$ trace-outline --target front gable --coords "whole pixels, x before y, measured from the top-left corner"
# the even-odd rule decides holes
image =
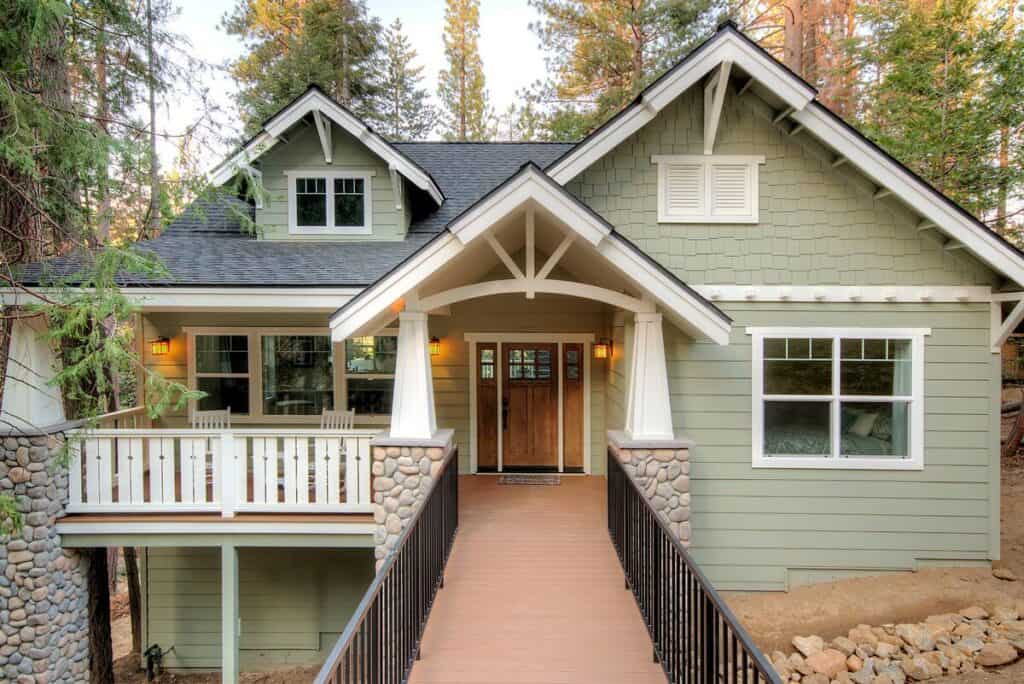
[[[702,155],[705,147],[701,89],[692,88],[666,107],[646,125],[613,148],[569,183],[568,189],[620,231],[687,282],[708,285],[966,286],[998,284],[996,273],[963,249],[947,249],[939,232],[917,230],[920,217],[893,197],[875,198],[875,189],[867,179],[845,165],[833,168],[828,151],[808,137],[789,134],[773,121],[773,112],[757,95],[729,93],[725,98],[713,156],[764,156],[758,175],[758,223],[699,222],[677,223],[658,221],[658,166],[654,159],[661,155]]]
[[[630,105],[545,169],[553,179],[568,186],[581,198],[675,269],[698,271],[697,282],[821,284],[980,284],[1001,286],[1024,283],[1024,254],[815,101],[815,91],[729,23],[644,91]],[[765,154],[760,145],[776,148],[775,163],[770,160],[756,198],[775,201],[775,209],[745,231],[724,222],[712,227],[691,223],[674,225],[650,217],[656,206],[657,179],[650,172],[655,154]],[[782,242],[750,254],[747,250],[751,239]],[[767,235],[762,226],[794,228]],[[761,120],[755,127],[742,122],[752,116]],[[825,232],[803,231],[824,224]],[[874,241],[891,241],[878,247]]]

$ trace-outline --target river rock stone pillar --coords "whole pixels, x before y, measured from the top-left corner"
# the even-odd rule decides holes
[[[0,541],[0,680],[28,684],[51,684],[57,682],[80,682],[88,679],[88,602],[85,558],[76,550],[63,548],[55,524],[64,514],[68,496],[68,475],[65,467],[57,465],[65,435],[58,427],[47,431],[3,434],[0,450],[0,493],[13,496],[22,519],[22,527]]]
[[[689,452],[694,443],[685,439],[634,441],[623,431],[609,431],[609,450],[623,466],[626,473],[637,485],[647,500],[684,547],[688,547],[691,540],[690,511],[690,467]]]
[[[454,449],[453,430],[438,430],[430,440],[395,439],[388,437],[381,437],[371,441],[372,459],[371,471],[375,527],[375,550],[376,570],[380,569],[389,554],[394,550],[402,531],[432,489],[446,460]]]

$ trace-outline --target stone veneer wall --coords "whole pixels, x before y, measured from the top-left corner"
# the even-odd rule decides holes
[[[449,435],[446,446],[412,446],[383,443],[372,445],[373,462],[371,468],[374,495],[375,547],[376,568],[379,570],[387,556],[394,548],[406,524],[431,490],[446,459],[454,448]]]
[[[685,547],[689,546],[691,538],[690,513],[690,467],[688,447],[670,448],[638,448],[622,446],[612,439],[609,444],[611,451],[623,466],[626,473],[639,485],[639,489]]]
[[[68,476],[66,470],[55,465],[63,435],[58,433],[8,436],[3,439],[0,451],[0,494],[14,495],[23,521],[23,528],[0,540],[0,680],[28,684],[49,684],[57,682],[80,682],[88,679],[88,591],[86,581],[86,559],[76,551],[63,549],[54,523],[63,516],[67,496]]]

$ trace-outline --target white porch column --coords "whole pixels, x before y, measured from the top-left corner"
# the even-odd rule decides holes
[[[661,314],[637,312],[635,316],[634,335],[631,367],[628,382],[627,408],[625,430],[632,440],[670,440],[674,438]]]
[[[393,403],[389,436],[393,439],[431,439],[437,431],[431,365],[429,352],[428,315],[424,312],[406,311],[399,314],[399,332]]]

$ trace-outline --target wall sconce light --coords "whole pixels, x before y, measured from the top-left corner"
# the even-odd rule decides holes
[[[608,359],[611,357],[612,343],[610,339],[604,338],[594,343],[593,348],[593,357],[596,359]]]
[[[160,337],[150,341],[152,355],[159,356],[168,354],[170,350],[170,340],[166,337]]]
[[[439,356],[441,352],[441,342],[439,338],[434,336],[430,338],[429,345],[430,356]]]

